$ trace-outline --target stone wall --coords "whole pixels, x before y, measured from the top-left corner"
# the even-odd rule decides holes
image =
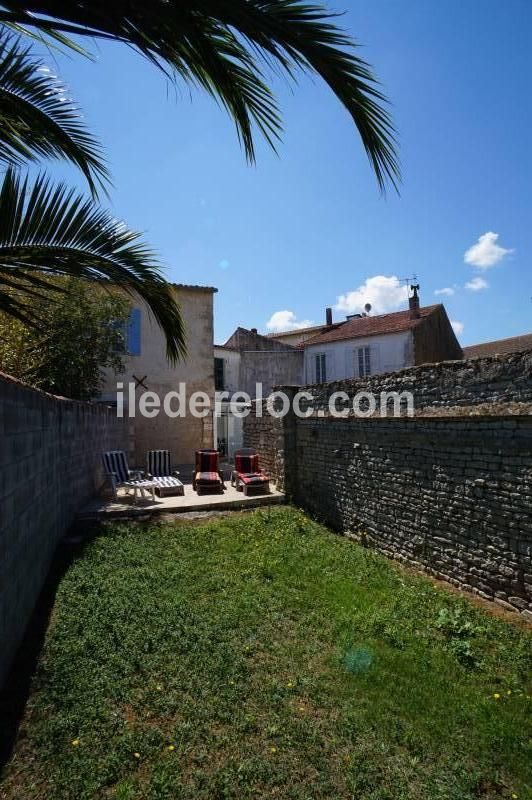
[[[115,411],[101,406],[54,397],[30,388],[0,373],[0,684],[3,679],[22,636],[49,568],[55,547],[81,505],[91,497],[101,484],[101,455],[104,450],[127,448],[127,422],[117,419]]]
[[[267,400],[251,402],[251,412],[243,421],[243,435],[245,447],[253,447],[260,454],[260,466],[272,479],[279,490],[291,495],[295,494],[297,483],[297,460],[295,456],[296,438],[296,417],[292,413],[282,418],[268,414]],[[285,387],[284,391],[291,400],[298,389]],[[274,408],[279,409],[279,404],[275,404]]]
[[[352,532],[380,551],[481,596],[526,612],[532,621],[532,417],[478,417],[351,420],[316,419],[298,420],[295,451],[285,452],[286,470],[295,460],[297,480],[294,500],[339,530]]]
[[[519,611],[532,620],[532,416],[500,414],[502,396],[529,398],[530,375],[523,375],[524,353],[510,363],[512,371],[522,357],[516,388],[506,379],[498,359],[490,359],[493,366],[492,381],[478,380],[486,388],[477,391],[484,404],[489,391],[498,395],[497,414],[470,415],[464,406],[460,416],[373,417],[369,419],[321,417],[298,418],[292,413],[282,419],[252,414],[244,420],[244,443],[259,450],[262,463],[274,479],[296,502],[338,530],[352,534],[382,552],[473,593]],[[436,386],[434,396],[440,402],[460,405],[459,397],[447,379]],[[454,365],[442,364],[432,369],[441,376],[454,373]],[[473,375],[476,368],[462,365],[465,377]],[[348,384],[337,384],[336,391],[350,391]],[[466,389],[473,396],[474,386],[472,379]],[[427,398],[430,386],[423,381]]]
[[[300,390],[310,392],[314,397],[313,407],[318,410],[327,408],[329,398],[334,392],[345,391],[351,399],[357,392],[366,391],[376,393],[377,408],[380,392],[412,392],[416,411],[429,407],[436,408],[492,403],[532,403],[532,349],[511,355],[486,357],[461,361],[449,361],[409,368],[396,372],[372,376],[365,379],[346,380],[318,385],[303,386]]]

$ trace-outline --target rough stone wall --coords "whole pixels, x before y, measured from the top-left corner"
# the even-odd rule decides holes
[[[411,392],[414,397],[415,410],[427,407],[466,406],[488,403],[532,402],[532,349],[511,355],[487,357],[462,361],[450,361],[414,367],[391,373],[372,376],[365,379],[347,380],[318,385],[301,386],[301,390],[310,392],[315,398],[313,405],[315,409],[327,409],[329,397],[335,392],[344,391],[351,397],[362,390],[376,393],[377,406],[380,392]]]
[[[295,494],[297,487],[297,460],[295,452],[296,446],[297,424],[298,420],[292,412],[282,417],[268,414],[268,400],[262,401],[252,401],[250,414],[243,419],[243,432],[244,446],[256,449],[260,457],[260,466],[270,477],[280,491],[285,491],[290,497]],[[284,391],[291,403],[299,387],[285,387]],[[281,402],[275,402],[273,407],[277,412],[281,407]]]
[[[496,413],[470,416],[464,406],[463,415],[336,419],[330,416],[299,418],[292,413],[282,419],[272,419],[264,410],[261,418],[253,413],[244,420],[244,445],[255,447],[273,480],[300,504],[340,531],[354,533],[374,548],[460,587],[520,612],[532,620],[532,415],[513,416],[501,413],[503,397],[530,399],[532,388],[529,370],[530,353],[508,359],[511,381],[506,377],[500,359],[483,359],[493,371],[483,378],[474,365],[462,365],[462,390],[453,391],[454,364],[435,365],[432,372],[442,378],[434,387],[433,397],[443,405],[460,405],[465,392],[485,403],[490,394],[497,397]],[[428,401],[431,394],[425,375],[418,395]],[[351,391],[346,382],[335,385],[337,391]]]
[[[284,449],[285,469],[290,472],[297,463],[294,500],[340,530],[355,533],[378,550],[474,593],[526,613],[532,621],[532,417],[480,417],[349,420],[317,419],[297,420],[296,448]]]
[[[55,547],[81,505],[92,496],[101,483],[101,455],[104,450],[125,449],[127,445],[127,423],[116,418],[116,412],[103,406],[56,398],[30,388],[6,376],[0,375],[0,685],[5,675],[24,631],[47,573]]]

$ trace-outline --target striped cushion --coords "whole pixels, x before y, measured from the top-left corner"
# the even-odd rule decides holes
[[[108,473],[112,473],[117,477],[118,482],[123,483],[129,479],[129,472],[127,460],[124,451],[111,451],[103,453],[103,460],[105,471]]]
[[[220,483],[221,481],[220,477],[218,473],[213,471],[202,471],[196,473],[196,482],[207,483]]]
[[[256,453],[252,454],[243,454],[235,453],[235,468],[237,472],[246,473],[252,473],[257,472],[259,463],[258,456]]]
[[[170,454],[169,450],[153,450],[147,452],[147,472],[155,477],[171,476],[172,472]]]
[[[246,473],[248,474],[238,473],[239,479],[246,485],[252,484],[256,484],[269,482],[269,478],[264,473],[258,472],[260,473]]]
[[[217,450],[211,450],[200,450],[196,451],[196,472],[217,472],[218,468],[218,459],[219,455]]]
[[[158,486],[166,488],[171,488],[178,487],[184,485],[177,478],[169,476],[164,476],[160,477],[156,477],[153,482]]]

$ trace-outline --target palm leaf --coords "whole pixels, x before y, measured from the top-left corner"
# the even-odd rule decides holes
[[[262,65],[273,65],[293,76],[298,69],[320,75],[351,115],[382,190],[388,180],[396,187],[400,178],[394,127],[383,95],[369,65],[358,56],[353,40],[337,26],[335,18],[325,7],[294,0],[150,0],[149,4],[141,0],[93,0],[89,3],[66,3],[59,0],[0,0],[0,21],[40,30],[44,34],[71,36],[78,34],[122,41],[134,47],[171,76],[179,76],[203,88],[222,102],[234,119],[248,159],[254,160],[253,125],[257,126],[273,147],[281,132],[281,122],[274,98],[265,81]]]
[[[8,168],[0,190],[0,309],[27,324],[38,326],[40,322],[33,310],[32,295],[40,289],[50,289],[53,284],[44,280],[47,276],[60,275],[98,281],[101,286],[120,287],[131,296],[139,295],[147,304],[166,337],[168,359],[173,362],[186,354],[184,327],[179,307],[173,296],[171,287],[163,278],[156,258],[140,239],[140,235],[113,218],[109,212],[100,208],[92,201],[61,184],[55,186],[44,176],[38,177],[33,186],[19,176],[14,169]]]
[[[81,120],[79,110],[67,94],[65,88],[39,60],[31,56],[29,48],[21,46],[20,39],[4,32],[0,34],[0,163],[17,165],[44,157],[59,157],[68,159],[82,171],[94,196],[98,187],[103,187],[109,179],[109,174],[102,158],[101,148],[97,142],[87,131]]]

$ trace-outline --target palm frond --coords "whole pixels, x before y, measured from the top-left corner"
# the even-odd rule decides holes
[[[265,80],[261,64],[276,65],[292,77],[298,69],[320,75],[350,114],[356,126],[381,189],[390,181],[397,188],[400,178],[395,131],[384,96],[370,66],[358,56],[355,43],[336,23],[336,17],[322,5],[293,0],[155,0],[124,3],[120,0],[94,0],[90,3],[65,3],[59,0],[0,0],[0,21],[38,29],[47,34],[84,35],[121,41],[133,46],[169,75],[178,76],[201,87],[220,100],[233,117],[248,158],[254,161],[253,125],[257,126],[273,147],[281,132],[281,123],[275,100]]]
[[[109,175],[102,156],[100,145],[88,131],[82,121],[79,110],[69,97],[65,88],[43,63],[31,55],[28,47],[22,46],[20,39],[4,31],[0,35],[0,163],[18,165],[44,157],[59,157],[67,159],[79,168],[87,180],[93,196],[109,181]]]
[[[53,185],[48,178],[40,175],[32,186],[26,178],[22,179],[12,167],[6,171],[0,191],[0,309],[28,324],[40,325],[31,305],[32,293],[51,284],[42,281],[42,277],[61,275],[97,281],[100,285],[120,287],[131,296],[139,295],[147,304],[166,337],[168,359],[174,362],[186,354],[184,327],[179,307],[174,298],[170,286],[163,278],[156,257],[141,240],[138,233],[130,230],[90,200],[61,184]]]

